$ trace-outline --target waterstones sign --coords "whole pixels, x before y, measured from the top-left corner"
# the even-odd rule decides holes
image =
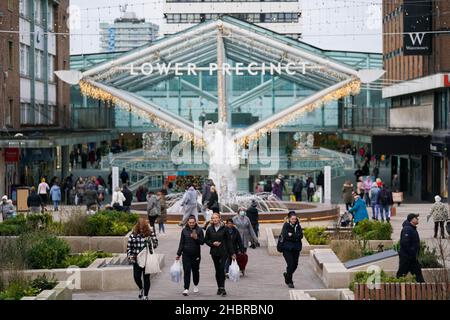
[[[290,75],[294,75],[298,73],[306,74],[307,67],[306,63],[289,63],[285,64],[277,63],[251,63],[247,64],[241,63],[236,63],[232,64],[226,63],[219,65],[216,63],[211,63],[205,66],[198,66],[194,63],[158,63],[154,64],[148,63],[144,63],[139,65],[132,64],[127,67],[130,71],[130,75],[150,75],[154,74],[163,75],[167,75],[173,71],[176,76],[189,75],[196,75],[200,72],[204,71],[212,75],[217,72],[220,72],[224,75],[247,75],[245,74],[254,75],[262,74],[279,75],[284,73]]]
[[[403,28],[404,26],[404,55],[431,55],[432,51],[432,34],[428,32],[432,31],[432,6],[431,1],[417,0],[404,0],[404,14],[403,18],[404,23]]]

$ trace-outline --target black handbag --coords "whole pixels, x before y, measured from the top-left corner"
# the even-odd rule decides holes
[[[279,239],[278,237],[277,247],[277,251],[281,253],[282,252],[283,252],[284,243],[284,239],[282,235],[280,233]]]

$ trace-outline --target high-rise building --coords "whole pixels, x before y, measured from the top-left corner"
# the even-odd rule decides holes
[[[166,0],[164,10],[164,15],[167,22],[161,28],[164,35],[176,33],[205,20],[217,19],[220,15],[229,15],[245,21],[253,23],[281,34],[287,35],[297,39],[301,37],[302,32],[301,21],[301,7],[300,0],[261,1],[257,0],[241,0],[237,1],[227,0],[220,2],[212,0]]]
[[[145,21],[145,19],[137,19],[135,12],[123,12],[122,17],[115,19],[113,24],[105,23],[100,23],[100,30],[101,52],[127,51],[153,41],[158,37],[159,26],[155,24]]]

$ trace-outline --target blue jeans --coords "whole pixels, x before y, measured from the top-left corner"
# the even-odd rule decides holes
[[[60,201],[58,200],[54,200],[53,202],[54,206],[54,210],[58,210],[59,204]]]
[[[164,234],[165,232],[165,228],[164,223],[159,223],[159,233],[163,232]]]
[[[379,211],[381,215],[381,220],[384,221],[386,217],[386,220],[389,219],[389,205],[379,205]],[[378,216],[377,214],[377,218],[378,220]]]
[[[378,218],[378,215],[380,210],[379,205],[375,204],[373,204],[371,205],[372,209],[372,217],[373,219]]]

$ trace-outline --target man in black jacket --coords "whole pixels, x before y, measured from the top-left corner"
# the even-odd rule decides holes
[[[184,287],[183,296],[188,296],[189,292],[191,273],[192,272],[194,287],[194,294],[199,292],[198,286],[200,278],[200,273],[199,273],[201,257],[201,248],[200,246],[204,244],[204,236],[203,231],[197,224],[196,218],[193,215],[188,218],[187,226],[182,230],[176,259],[178,261],[182,255],[182,260],[184,275]]]
[[[248,218],[249,218],[254,231],[257,237],[258,235],[259,237],[259,213],[257,207],[257,202],[254,200],[252,200],[251,206],[246,210],[246,214]]]
[[[403,224],[403,228],[401,232],[400,242],[399,261],[399,268],[397,273],[397,277],[402,277],[408,274],[408,272],[416,276],[416,282],[425,282],[422,274],[421,267],[418,260],[418,257],[420,249],[420,239],[419,235],[417,231],[418,220],[419,214],[414,214],[412,213],[407,216],[407,220]]]
[[[27,199],[27,205],[30,209],[32,213],[40,213],[42,204],[41,199],[37,193],[34,187],[32,187],[30,191],[30,193]]]
[[[124,184],[122,190],[122,192],[125,198],[125,201],[123,201],[123,211],[128,212],[130,212],[130,208],[132,203],[133,196],[131,191],[128,189],[127,184]]]
[[[233,260],[236,259],[236,253],[234,250],[229,233],[223,222],[221,221],[220,214],[214,213],[211,219],[211,223],[206,232],[205,239],[205,243],[211,248],[210,251],[211,256],[214,263],[216,273],[215,275],[218,288],[217,294],[219,295],[226,296],[225,285],[225,264],[228,256],[231,256]]]

